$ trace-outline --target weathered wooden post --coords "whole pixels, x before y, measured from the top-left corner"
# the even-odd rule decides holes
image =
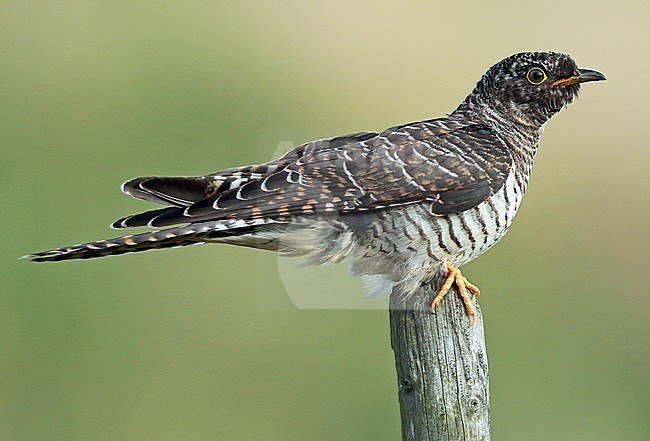
[[[436,315],[431,313],[430,305],[439,286],[433,285],[423,286],[420,294],[404,301],[396,291],[391,295],[390,312],[391,344],[395,354],[403,441],[463,441],[490,440],[489,395],[488,365],[481,308],[476,301],[476,323],[472,327],[464,311],[464,307],[456,290],[451,290],[437,309]]]

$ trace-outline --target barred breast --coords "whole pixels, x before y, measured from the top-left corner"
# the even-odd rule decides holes
[[[453,266],[460,266],[480,256],[499,241],[507,232],[521,203],[528,179],[513,169],[501,190],[476,207],[460,213],[441,216],[432,214],[427,204],[417,204],[387,210],[370,215],[374,218],[359,226],[358,216],[352,223],[343,218],[344,222],[351,227],[358,241],[354,249],[351,264],[353,272],[366,280],[369,297],[388,295],[393,286],[399,285],[400,291],[408,295],[418,290],[421,284],[433,279],[444,262]]]

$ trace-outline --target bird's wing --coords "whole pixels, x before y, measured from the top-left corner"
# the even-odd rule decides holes
[[[451,120],[437,119],[395,127],[382,133],[373,152],[372,159],[367,165],[357,160],[346,167],[360,188],[355,198],[360,200],[363,207],[376,208],[418,202],[431,202],[431,213],[436,214],[458,213],[474,207],[502,188],[511,170],[512,158],[508,144],[486,125],[462,123]]]
[[[298,215],[332,214],[384,208],[422,202],[430,203],[432,214],[458,213],[476,206],[503,187],[511,169],[512,159],[508,146],[487,126],[443,120],[432,120],[393,128],[373,136],[367,135],[352,143],[341,142],[333,147],[317,148],[312,142],[301,146],[276,162],[272,162],[275,171],[191,204],[184,208],[171,209],[150,220],[149,225],[158,226],[222,219],[239,220],[267,219],[283,220]]]
[[[303,144],[277,159],[264,164],[230,168],[219,172],[201,176],[151,176],[134,178],[122,184],[122,191],[135,198],[165,205],[184,207],[230,189],[238,187],[245,183],[263,178],[268,175],[308,154],[335,148],[378,136],[376,132],[358,132],[342,136],[323,139]]]
[[[160,226],[159,222],[165,222],[164,226],[170,223],[164,219],[172,219],[182,215],[183,209],[195,203],[239,187],[250,182],[257,181],[278,171],[303,157],[376,137],[378,134],[374,132],[357,132],[351,134],[309,142],[301,145],[277,159],[263,164],[237,167],[232,168],[201,176],[150,176],[134,178],[122,184],[121,188],[123,192],[135,198],[172,207],[154,210],[125,217],[117,220],[111,226],[115,228],[121,228],[143,226]],[[188,222],[188,219],[183,219],[179,222]]]

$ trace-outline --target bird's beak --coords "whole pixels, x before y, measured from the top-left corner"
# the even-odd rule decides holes
[[[606,80],[606,77],[601,73],[597,71],[588,69],[578,69],[577,71],[578,75],[571,76],[566,78],[562,78],[557,80],[551,84],[552,88],[561,84],[567,84],[567,85],[580,83],[594,81],[599,81]]]

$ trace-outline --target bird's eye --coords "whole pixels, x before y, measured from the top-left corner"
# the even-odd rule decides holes
[[[545,72],[541,68],[533,67],[527,72],[526,77],[529,82],[534,85],[539,85],[543,83],[543,82],[547,80],[547,76]]]

